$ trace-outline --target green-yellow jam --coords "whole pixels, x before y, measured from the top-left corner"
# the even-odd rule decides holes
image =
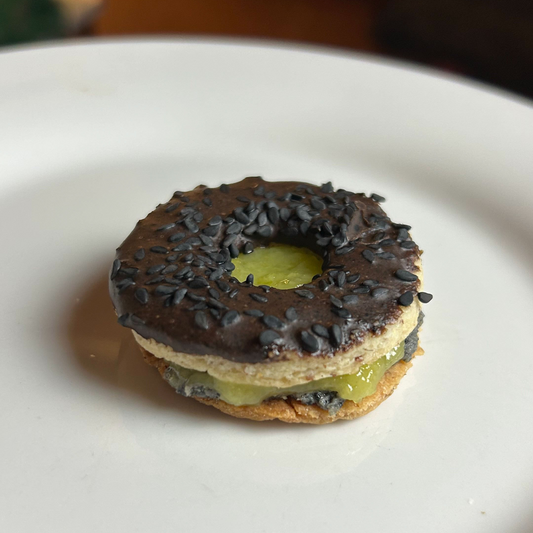
[[[267,285],[279,289],[288,289],[295,288],[312,281],[315,275],[322,273],[322,259],[308,249],[289,245],[274,243],[267,247],[255,249],[251,254],[241,254],[232,261],[235,266],[232,275],[243,283],[249,274],[254,274],[254,285]]]
[[[199,386],[217,392],[222,400],[233,405],[256,405],[271,397],[284,397],[294,394],[322,391],[336,391],[339,397],[356,402],[374,393],[378,383],[389,368],[394,364],[402,359],[404,355],[404,342],[373,363],[362,365],[355,374],[326,378],[287,388],[263,387],[259,386],[238,384],[223,381],[211,376],[206,372],[200,372],[184,368],[173,363],[168,364],[174,371],[167,378],[170,384],[178,390]]]

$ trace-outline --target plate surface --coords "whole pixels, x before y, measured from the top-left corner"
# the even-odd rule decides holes
[[[160,41],[78,45],[14,51],[0,55],[0,239],[2,371],[0,375],[0,472],[0,530],[12,533],[29,531],[124,532],[316,532],[331,531],[523,533],[533,531],[533,399],[530,331],[533,309],[533,107],[453,78],[353,55],[231,43]],[[374,412],[359,420],[322,427],[299,427],[234,420],[177,395],[141,359],[128,332],[117,325],[107,294],[107,272],[115,250],[137,221],[177,189],[189,189],[200,183],[216,185],[259,173],[268,179],[302,179],[387,196],[386,209],[393,219],[413,225],[413,236],[425,251],[425,287],[436,296],[427,307],[422,341],[427,355],[418,359],[393,396]]]

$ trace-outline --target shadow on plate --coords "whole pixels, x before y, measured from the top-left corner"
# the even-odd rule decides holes
[[[176,416],[193,417],[207,423],[237,424],[251,430],[259,427],[257,423],[227,416],[212,408],[176,394],[161,378],[158,371],[145,363],[130,331],[118,325],[115,313],[109,297],[107,275],[106,271],[85,288],[74,307],[67,313],[66,334],[74,360],[82,372],[90,379],[95,380],[104,386],[118,389],[143,401],[155,404],[157,408],[176,411]],[[281,428],[292,426],[278,421],[262,422],[261,427],[267,426]],[[307,425],[297,425],[297,427],[310,427]]]

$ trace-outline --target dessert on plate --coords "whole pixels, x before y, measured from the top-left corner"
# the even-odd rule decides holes
[[[430,301],[431,295],[422,291],[421,252],[409,234],[410,226],[392,222],[379,205],[385,200],[380,196],[337,190],[329,183],[318,186],[300,182],[268,182],[252,176],[234,184],[211,188],[202,185],[189,192],[179,192],[140,221],[119,248],[110,273],[110,294],[121,325],[130,328],[146,359],[177,392],[240,418],[321,424],[358,417],[374,409],[391,394],[410,366],[413,357],[422,353],[417,336],[422,320],[421,304]]]

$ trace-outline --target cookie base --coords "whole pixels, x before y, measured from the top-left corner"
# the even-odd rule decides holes
[[[257,405],[243,406],[234,406],[223,401],[196,397],[194,399],[204,404],[209,405],[231,416],[257,421],[276,420],[289,423],[325,424],[340,420],[349,420],[357,418],[371,412],[393,393],[400,381],[412,365],[412,362],[406,362],[402,360],[395,364],[387,371],[379,382],[376,391],[371,395],[364,398],[358,402],[346,400],[340,410],[334,415],[316,405],[306,405],[297,400],[290,397],[286,399],[278,398],[266,400]],[[145,361],[156,368],[163,376],[168,365],[165,360],[156,357],[140,346]],[[423,355],[423,350],[419,345],[412,357]]]

